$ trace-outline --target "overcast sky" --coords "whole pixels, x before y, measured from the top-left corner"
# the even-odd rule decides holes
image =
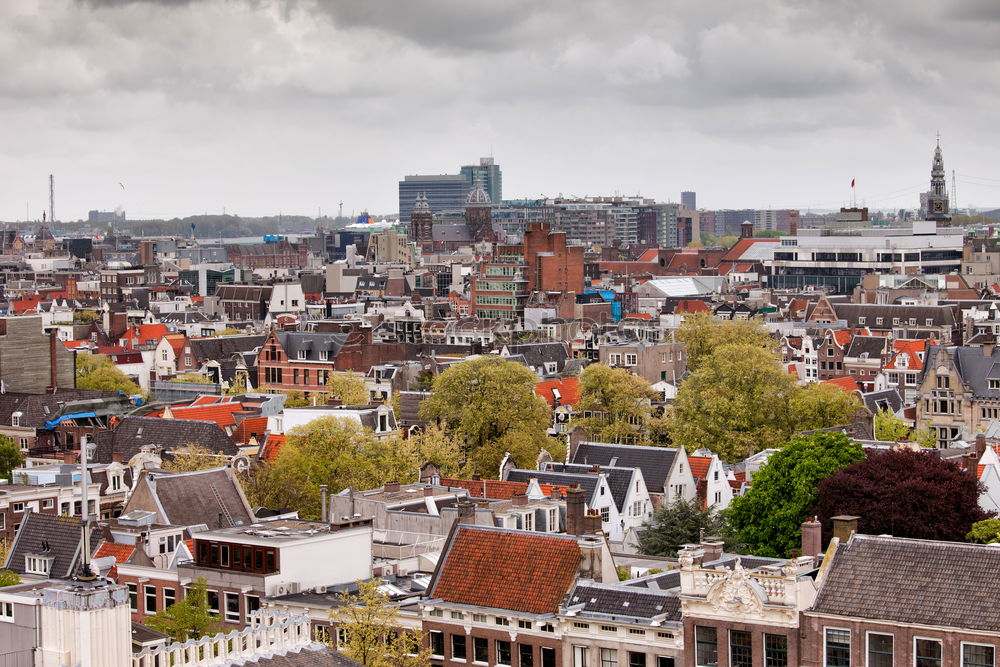
[[[227,212],[245,215],[335,213],[342,199],[345,213],[397,211],[397,182],[407,173],[451,173],[492,153],[503,170],[504,196],[636,194],[677,202],[681,190],[696,189],[700,207],[838,207],[850,198],[850,180],[856,177],[858,202],[881,207],[917,207],[919,190],[926,189],[936,132],[940,131],[946,169],[958,171],[958,205],[1000,205],[1000,1],[984,0],[1,0],[0,22],[0,219],[39,218],[48,201],[48,174],[56,174],[56,219],[80,219],[90,209],[124,207],[132,218]]]

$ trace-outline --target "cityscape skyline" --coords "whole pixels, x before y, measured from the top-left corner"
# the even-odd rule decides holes
[[[858,204],[875,208],[917,208],[936,132],[941,133],[949,174],[957,174],[958,208],[995,206],[1000,199],[992,72],[998,61],[992,38],[1000,12],[991,2],[834,4],[806,8],[787,2],[724,3],[708,8],[683,2],[639,4],[622,9],[589,2],[573,10],[562,2],[473,8],[443,0],[416,11],[377,1],[360,9],[340,2],[63,0],[42,6],[37,0],[15,0],[0,8],[10,54],[0,116],[9,129],[0,158],[4,186],[0,219],[37,219],[48,206],[48,174],[55,174],[57,219],[83,219],[89,210],[123,208],[136,219],[208,213],[334,215],[343,200],[345,212],[395,213],[398,181],[408,174],[454,173],[455,167],[492,154],[505,171],[504,193],[507,198],[625,194],[677,201],[682,190],[696,191],[702,208],[761,208],[835,209],[850,202],[854,178]],[[558,39],[538,39],[555,20],[566,28]]]

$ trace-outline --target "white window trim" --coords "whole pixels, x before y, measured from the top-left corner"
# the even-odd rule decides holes
[[[969,646],[988,647],[993,649],[994,653],[994,667],[996,667],[997,647],[996,645],[987,643],[976,642],[960,641],[960,648],[959,665],[961,666],[965,664],[965,647]]]
[[[823,665],[828,665],[827,654],[827,647],[828,643],[827,638],[827,634],[829,630],[842,631],[847,632],[849,636],[849,646],[853,649],[853,634],[850,628],[831,626],[823,626],[822,640],[823,650]]]
[[[865,664],[867,667],[870,657],[870,637],[872,634],[883,635],[888,635],[893,637],[893,651],[895,651],[896,644],[895,643],[895,636],[893,632],[875,631],[868,630],[865,634]]]
[[[933,641],[939,643],[941,647],[941,659],[940,663],[942,667],[947,664],[947,662],[944,657],[944,642],[943,638],[938,637],[916,636],[912,637],[911,650],[912,659],[911,664],[915,666],[917,661],[916,644],[918,640]]]

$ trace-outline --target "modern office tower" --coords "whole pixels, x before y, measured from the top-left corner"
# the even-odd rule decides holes
[[[681,194],[681,201],[682,207],[686,210],[693,211],[697,210],[696,201],[696,192],[692,191],[683,191]]]
[[[399,211],[401,223],[408,225],[418,195],[424,195],[432,214],[447,211],[462,211],[471,186],[465,175],[459,174],[445,174],[441,175],[409,175],[399,182]]]
[[[482,157],[478,165],[466,165],[461,167],[460,174],[465,177],[471,190],[478,185],[483,188],[489,196],[491,202],[495,205],[500,203],[502,199],[502,175],[500,166],[495,163],[493,157]]]

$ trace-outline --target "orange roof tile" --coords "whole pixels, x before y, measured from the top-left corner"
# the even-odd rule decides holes
[[[172,418],[180,419],[215,422],[223,429],[237,425],[234,413],[243,412],[243,406],[238,403],[227,403],[229,404],[208,405],[170,408]]]
[[[267,430],[267,417],[247,417],[238,424],[231,437],[234,442],[241,444],[248,442],[253,437],[261,438]]]
[[[263,447],[261,448],[259,458],[268,462],[274,462],[277,458],[283,445],[286,443],[286,436],[281,434],[272,434],[268,435]]]
[[[675,309],[674,313],[690,313],[707,312],[711,310],[704,301],[694,299],[680,300]]]
[[[634,319],[651,320],[652,318],[650,314],[646,313],[631,313],[626,315],[626,319]]]
[[[841,347],[845,347],[850,344],[853,337],[851,333],[852,332],[840,330],[834,332],[834,339]]]
[[[553,393],[553,389],[558,390],[560,395],[560,403],[563,405],[575,406],[580,400],[579,378],[575,377],[562,379],[544,381],[536,383],[534,390],[536,394],[546,400],[550,407],[555,407],[555,397]]]
[[[576,538],[531,532],[509,531],[477,526],[459,525],[444,553],[431,595],[448,602],[534,614],[555,613],[574,583],[581,556]]]
[[[688,460],[692,475],[696,479],[706,479],[712,461],[711,457],[688,456]]]
[[[721,260],[733,262],[740,260],[747,251],[756,243],[776,243],[780,241],[779,239],[751,238],[742,238],[728,250]]]
[[[641,254],[637,261],[640,262],[657,262],[659,253],[658,249],[652,248],[654,249],[648,249]]]
[[[176,355],[180,355],[182,352],[187,339],[185,335],[181,334],[172,334],[170,335],[164,336]]]
[[[441,478],[440,484],[444,486],[466,489],[471,497],[495,500],[509,500],[515,495],[527,493],[528,482],[493,480],[478,480],[454,478]],[[550,495],[556,488],[565,495],[568,490],[568,486],[550,485],[540,485],[543,494]]]
[[[858,382],[854,377],[848,376],[842,376],[835,378],[823,381],[819,384],[835,386],[849,393],[859,390]]]
[[[116,563],[123,563],[127,562],[137,548],[133,545],[110,542],[104,542],[100,547],[95,554],[94,558],[101,558],[113,556]]]

